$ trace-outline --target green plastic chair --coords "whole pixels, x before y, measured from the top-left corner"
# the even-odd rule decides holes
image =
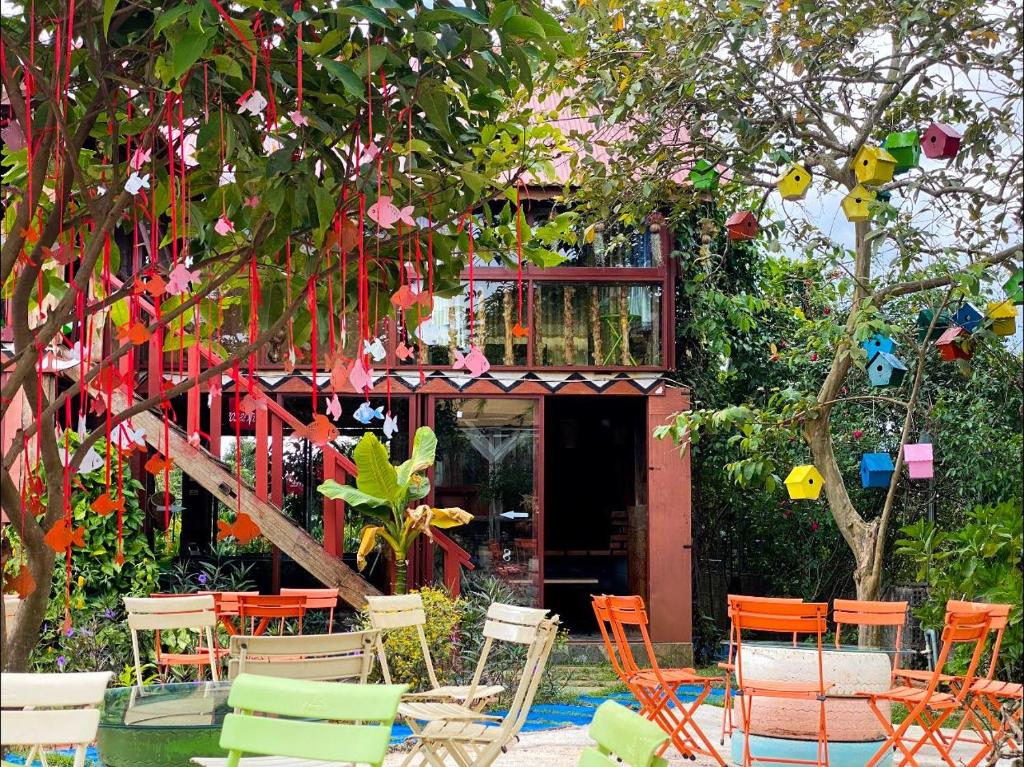
[[[577,767],[662,767],[667,767],[667,761],[657,755],[668,741],[668,735],[657,725],[614,701],[606,701],[597,709],[588,732],[598,745],[594,748],[588,748],[582,754]]]
[[[274,767],[298,766],[314,759],[317,763],[364,764],[380,767],[385,757],[390,741],[392,727],[402,694],[407,690],[407,685],[367,685],[290,679],[241,674],[233,682],[227,703],[236,710],[225,717],[219,745],[230,753],[227,758],[194,757],[191,761],[204,767],[238,767],[243,753],[265,756],[285,757],[273,760]]]

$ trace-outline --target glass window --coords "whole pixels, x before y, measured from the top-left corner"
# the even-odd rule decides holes
[[[435,413],[435,427],[438,443],[434,480],[436,506],[459,506],[474,515],[474,522],[444,531],[469,553],[479,571],[495,575],[519,590],[527,603],[536,605],[539,561],[537,557],[535,525],[537,498],[534,479],[537,435],[537,406],[534,400],[505,398],[444,399],[438,402]]]
[[[516,282],[475,281],[473,306],[471,311],[468,283],[464,283],[462,294],[448,298],[435,296],[431,317],[410,334],[410,341],[422,341],[423,346],[415,343],[414,353],[406,364],[416,364],[418,356],[422,356],[422,364],[448,366],[455,362],[454,350],[467,351],[471,344],[478,346],[492,365],[523,366],[527,364],[527,338],[512,334],[518,318],[517,287]],[[526,286],[524,283],[524,324],[528,323]]]
[[[608,267],[654,268],[662,266],[661,241],[659,235],[649,229],[635,229],[614,231],[606,229],[595,233],[592,243],[585,243],[581,232],[575,244],[561,243],[556,249],[566,260],[560,265],[603,268]]]
[[[538,283],[534,284],[535,336],[535,364],[542,366],[658,366],[661,362],[661,307],[662,289],[660,285]]]

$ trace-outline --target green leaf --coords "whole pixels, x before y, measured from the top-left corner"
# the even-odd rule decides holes
[[[409,459],[402,463],[398,469],[398,483],[404,485],[409,484],[413,475],[426,470],[434,464],[436,455],[437,439],[432,429],[424,426],[417,429],[414,438],[412,453]]]
[[[208,40],[208,32],[188,28],[172,48],[171,73],[173,79],[179,78],[197,62],[205,50]]]
[[[327,480],[318,486],[317,490],[328,499],[341,500],[353,508],[382,519],[390,519],[390,509],[387,500],[366,493],[352,486],[339,483],[334,480]]]
[[[487,24],[487,19],[477,11],[470,8],[461,7],[432,9],[419,14],[418,18],[421,23],[428,24],[468,20],[481,25]]]
[[[127,298],[122,298],[110,306],[109,315],[110,319],[115,327],[120,327],[126,324],[130,321],[130,313]]]
[[[389,499],[393,497],[398,485],[395,467],[390,463],[387,449],[373,433],[366,433],[355,447],[353,455],[358,471],[356,480],[358,489],[366,494],[382,499]]]
[[[104,0],[103,17],[103,32],[105,39],[108,35],[112,16],[118,4],[119,0]]]
[[[422,87],[418,99],[429,121],[446,135],[450,135],[449,112],[449,102],[447,94],[439,84],[428,81]]]
[[[358,99],[365,100],[366,96],[366,86],[363,80],[358,77],[352,69],[345,64],[328,58],[318,60],[325,70],[326,69],[330,77],[340,81],[348,93]]]
[[[355,72],[359,73],[361,77],[365,77],[370,72],[376,73],[384,63],[386,59],[388,51],[386,47],[379,45],[371,45],[358,56],[352,63]]]
[[[547,38],[544,28],[536,21],[529,17],[521,15],[515,15],[506,20],[500,29],[504,33],[516,37],[527,39],[543,40]]]
[[[158,35],[165,29],[171,25],[179,18],[185,15],[189,11],[191,6],[187,3],[181,3],[162,12],[157,18],[154,24],[153,31],[154,36]]]

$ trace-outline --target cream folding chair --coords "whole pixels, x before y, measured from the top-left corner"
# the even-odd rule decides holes
[[[100,717],[98,706],[102,703],[106,689],[112,674],[108,672],[84,673],[3,673],[0,677],[0,708],[4,709],[0,722],[0,745],[30,747],[25,763],[32,764],[38,757],[43,767],[47,767],[46,746],[71,746],[75,748],[74,767],[84,767],[87,747],[95,740]]]
[[[492,605],[493,614],[489,611],[484,630],[485,638],[509,641],[528,646],[526,661],[514,696],[504,717],[490,716],[458,703],[417,701],[403,702],[399,707],[399,712],[411,726],[416,744],[401,765],[407,767],[419,757],[418,765],[445,767],[445,756],[449,754],[459,767],[488,767],[513,743],[527,718],[558,631],[558,617],[544,618],[536,626],[530,622],[514,622],[505,605]]]
[[[373,664],[374,648],[378,631],[369,631],[333,634],[286,636],[233,636],[230,640],[230,657],[228,663],[228,676],[232,681],[242,672],[266,676],[323,681],[344,681],[365,684]]]
[[[470,685],[440,685],[437,679],[425,634],[426,616],[421,596],[415,593],[395,596],[367,596],[371,627],[380,631],[377,641],[378,660],[385,683],[391,684],[391,675],[387,660],[384,643],[385,632],[410,628],[416,632],[425,664],[430,685],[430,690],[412,694],[406,697],[440,700],[450,700],[466,704],[479,709],[489,700],[501,694],[505,689],[498,685],[481,686],[479,682],[491,645],[486,641],[474,675],[475,683]],[[516,607],[512,609],[525,612],[517,613],[517,620],[528,620],[535,626],[548,614],[543,610]]]
[[[224,653],[214,645],[213,629],[218,621],[214,597],[210,595],[143,598],[124,597],[124,602],[131,635],[136,674],[136,684],[143,685],[138,632],[144,630],[155,631],[154,642],[157,666],[166,669],[177,665],[196,666],[198,678],[204,665],[209,665],[214,682],[218,680],[218,659]],[[172,629],[195,629],[201,637],[200,645],[195,653],[171,653],[163,650],[160,639],[160,631]],[[201,642],[205,637],[205,647]]]

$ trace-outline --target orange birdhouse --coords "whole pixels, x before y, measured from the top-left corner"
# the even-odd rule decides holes
[[[810,172],[800,164],[794,163],[778,181],[778,188],[783,200],[803,200],[813,178]]]

